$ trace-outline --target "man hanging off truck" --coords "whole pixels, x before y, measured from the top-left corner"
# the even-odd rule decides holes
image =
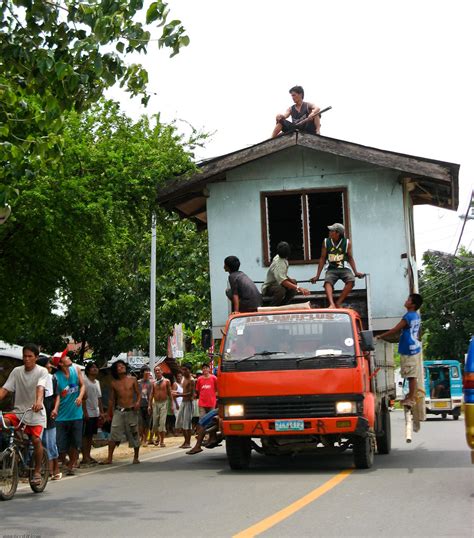
[[[294,105],[288,108],[284,114],[278,114],[276,117],[276,125],[272,134],[272,138],[276,138],[281,132],[286,133],[298,129],[311,134],[320,134],[320,115],[319,117],[320,108],[311,103],[303,101],[304,95],[304,89],[300,86],[294,86],[289,91],[293,101]],[[287,121],[291,114],[292,121]]]
[[[318,268],[315,276],[309,280],[313,283],[317,282],[327,261],[329,266],[326,271],[324,287],[329,304],[329,308],[340,308],[346,298],[354,287],[355,277],[360,278],[364,277],[364,274],[357,271],[355,262],[352,253],[352,246],[349,240],[345,236],[345,229],[343,225],[339,223],[335,223],[328,227],[330,236],[323,241]],[[342,292],[336,301],[334,301],[334,286],[338,280],[342,280],[345,284]],[[345,267],[346,260],[354,272]]]

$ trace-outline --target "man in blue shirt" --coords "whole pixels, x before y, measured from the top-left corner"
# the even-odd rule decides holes
[[[419,355],[421,351],[421,343],[419,339],[419,333],[421,324],[421,320],[418,311],[421,306],[423,301],[421,295],[414,293],[410,294],[404,305],[407,310],[407,312],[396,326],[384,333],[378,336],[379,339],[385,339],[390,336],[397,334],[401,331],[398,349],[401,359],[401,374],[403,378],[407,378],[409,383],[409,392],[406,397],[401,403],[402,405],[413,406],[415,402],[417,386],[418,368]]]
[[[61,461],[65,461],[66,454],[70,457],[67,466],[66,475],[74,475],[79,453],[82,447],[83,419],[83,409],[82,404],[85,394],[85,388],[80,367],[74,364],[65,352],[54,354],[52,361],[54,366],[58,369],[55,375],[60,399],[58,414],[56,420],[57,445],[59,452]]]

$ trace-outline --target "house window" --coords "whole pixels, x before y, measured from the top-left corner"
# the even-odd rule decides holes
[[[347,214],[347,189],[333,189],[329,190],[316,190],[273,192],[261,192],[264,248],[264,264],[269,265],[276,252],[276,247],[281,240],[290,243],[292,253],[290,261],[296,263],[304,263],[315,262],[320,258],[322,242],[328,234],[327,227],[335,222],[339,222],[345,225],[348,221]]]

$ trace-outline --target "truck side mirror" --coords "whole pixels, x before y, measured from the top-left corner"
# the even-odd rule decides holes
[[[360,332],[361,340],[361,345],[362,351],[374,351],[374,343],[373,332],[369,330],[365,330],[367,331],[362,331]]]
[[[211,347],[212,343],[212,330],[208,328],[207,329],[203,329],[201,333],[201,343],[203,350],[207,350]]]

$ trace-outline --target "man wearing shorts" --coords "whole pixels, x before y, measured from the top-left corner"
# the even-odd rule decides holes
[[[78,365],[72,363],[71,359],[70,359],[65,352],[55,354],[52,360],[53,364],[58,370],[55,375],[57,381],[60,400],[58,414],[56,421],[57,439],[57,444],[61,461],[65,463],[66,453],[69,457],[67,465],[66,475],[74,475],[77,464],[78,458],[82,445],[83,421],[83,411],[82,404],[85,394],[85,387],[81,371]]]
[[[290,88],[289,92],[293,101],[293,106],[289,107],[284,114],[278,114],[276,117],[276,125],[272,133],[272,139],[283,133],[291,132],[297,130],[312,134],[320,134],[320,115],[319,117],[320,108],[312,103],[304,101],[304,91],[303,87],[298,85]],[[292,122],[287,120],[291,116]]]
[[[46,413],[43,405],[44,393],[48,380],[48,370],[36,364],[39,354],[39,348],[33,344],[28,344],[23,347],[23,365],[13,369],[4,385],[0,390],[0,402],[10,394],[15,393],[13,412],[5,414],[5,422],[10,425],[17,426],[25,412],[30,409],[25,415],[23,421],[25,434],[30,436],[34,451],[34,473],[32,483],[39,484],[41,480],[41,465],[43,454],[42,435],[43,429],[46,425]]]
[[[409,392],[406,397],[401,403],[403,405],[414,406],[416,402],[417,378],[419,374],[418,369],[418,364],[420,359],[421,347],[419,336],[421,321],[418,311],[421,306],[423,301],[421,295],[412,292],[409,296],[404,305],[407,310],[407,312],[396,326],[376,338],[383,339],[397,334],[401,331],[398,349],[401,359],[400,363],[401,367],[401,377],[408,379],[409,385]]]
[[[160,367],[156,366],[154,370],[155,376],[155,382],[153,386],[151,397],[149,403],[149,411],[153,410],[153,430],[152,437],[155,436],[154,444],[163,448],[165,447],[166,423],[168,408],[168,400],[172,400],[170,381],[164,377]]]
[[[121,360],[116,360],[111,367],[111,372],[113,379],[111,385],[108,412],[109,417],[112,421],[111,428],[111,436],[108,448],[108,459],[101,464],[112,464],[114,450],[125,436],[129,442],[129,446],[134,448],[134,455],[133,464],[140,464],[139,457],[140,439],[138,429],[138,412],[140,405],[140,394],[137,379],[127,374],[127,366],[125,362]]]
[[[139,432],[141,441],[143,446],[147,446],[151,422],[151,415],[150,402],[153,389],[153,383],[151,379],[151,369],[147,366],[143,366],[141,369],[141,378],[138,382],[138,385],[141,396],[140,400],[139,419]]]
[[[327,261],[328,267],[326,271],[324,287],[329,304],[329,308],[341,308],[342,304],[353,288],[355,281],[355,277],[361,278],[365,275],[357,271],[355,262],[352,255],[352,246],[350,241],[345,236],[345,229],[343,225],[338,222],[328,227],[330,236],[323,241],[317,272],[315,277],[311,278],[311,283],[316,283],[319,279],[321,273]],[[333,295],[334,286],[338,280],[342,280],[345,284],[342,292],[335,303]],[[354,272],[344,266],[346,261],[348,262]]]
[[[186,363],[182,365],[183,381],[183,390],[182,397],[183,399],[179,409],[176,424],[176,429],[183,429],[184,441],[180,448],[191,448],[192,423],[193,411],[193,403],[195,390],[195,383],[191,373],[192,364]]]

